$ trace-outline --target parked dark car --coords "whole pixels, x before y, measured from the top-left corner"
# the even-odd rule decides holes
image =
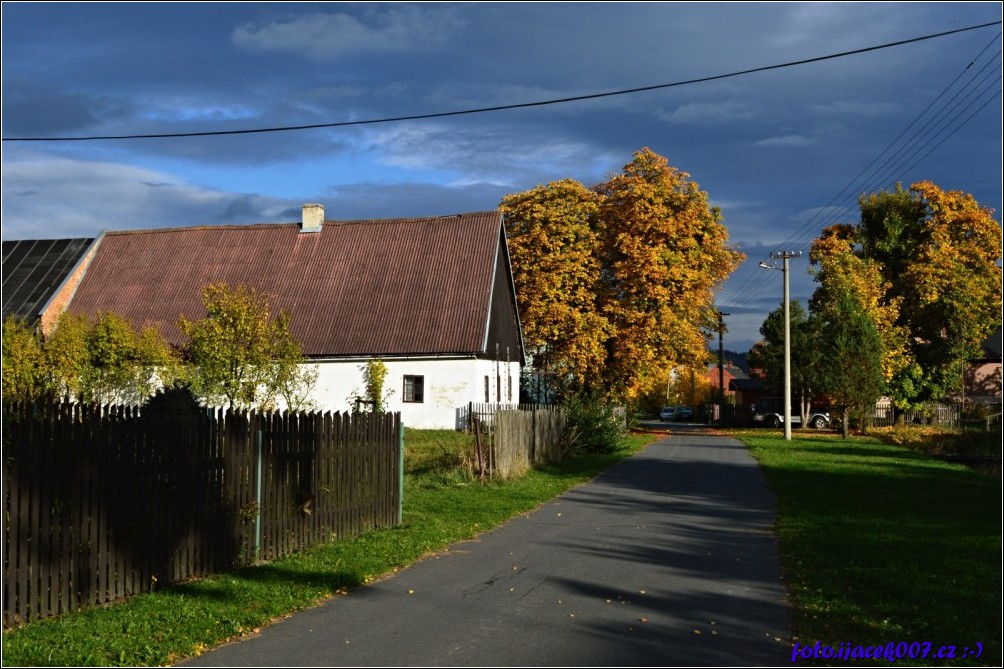
[[[693,420],[694,416],[693,410],[688,406],[680,405],[682,406],[677,407],[675,413],[674,420]]]

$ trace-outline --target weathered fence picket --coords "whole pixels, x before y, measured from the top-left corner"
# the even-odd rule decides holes
[[[561,460],[565,433],[566,419],[564,410],[558,406],[523,404],[483,404],[469,403],[465,417],[476,437],[476,451],[472,456],[475,469],[479,475],[503,478],[511,478],[523,475],[532,464],[554,462]]]

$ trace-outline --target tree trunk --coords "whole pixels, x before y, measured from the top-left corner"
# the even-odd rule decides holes
[[[845,406],[842,411],[842,439],[849,439],[849,421],[850,411],[849,407]]]

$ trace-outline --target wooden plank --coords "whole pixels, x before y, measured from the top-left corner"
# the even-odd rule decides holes
[[[134,475],[134,467],[132,467],[132,409],[121,406],[113,425],[115,434],[114,442],[118,451],[119,466],[113,472],[113,476],[116,480],[114,487],[119,493],[125,508],[124,519],[112,538],[115,553],[114,570],[114,592],[116,600],[133,594],[131,563],[130,555],[132,543],[131,530],[132,507],[135,501],[130,495],[130,488],[128,482]]]
[[[66,472],[71,506],[71,513],[68,525],[67,561],[70,572],[68,576],[68,608],[72,611],[86,605],[82,595],[81,578],[81,557],[84,533],[84,487],[81,474],[86,470],[87,455],[77,440],[71,438],[66,421],[60,421],[59,435],[62,443],[68,444],[66,466],[70,470]]]
[[[2,428],[6,439],[9,434],[9,447],[3,455],[4,502],[5,506],[4,527],[4,583],[3,619],[5,627],[13,625],[18,621],[18,560],[20,548],[21,500],[19,471],[22,445],[30,436],[26,407],[20,405],[17,420],[4,421]]]
[[[94,406],[88,406],[88,420],[93,421],[96,452],[99,458],[96,470],[96,480],[95,497],[98,501],[97,510],[97,544],[96,542],[98,603],[103,604],[110,601],[108,583],[109,558],[108,525],[108,502],[112,498],[109,491],[114,489],[106,474],[109,463],[110,440],[107,429],[107,423],[102,421]]]

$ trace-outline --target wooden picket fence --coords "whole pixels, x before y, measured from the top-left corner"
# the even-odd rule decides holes
[[[506,479],[523,476],[532,464],[554,462],[562,458],[566,423],[564,410],[556,406],[534,405],[500,405],[471,403],[468,410],[472,425],[478,436],[477,447],[478,451],[473,459],[475,468],[480,475]]]
[[[209,410],[170,419],[142,416],[137,408],[62,405],[4,406],[3,434],[4,554],[3,615],[7,626],[109,602],[197,576],[276,558],[312,545],[400,523],[402,430],[398,414],[263,413],[240,414]]]

